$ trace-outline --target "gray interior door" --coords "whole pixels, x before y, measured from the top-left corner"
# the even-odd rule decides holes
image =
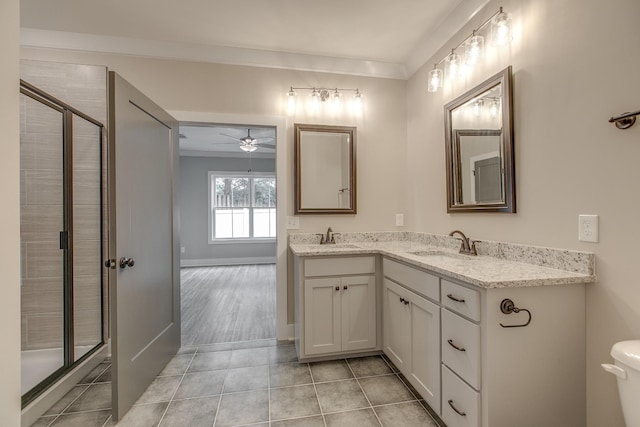
[[[116,421],[122,418],[179,348],[180,344],[180,328],[179,257],[174,196],[177,162],[178,126],[173,118],[114,72],[109,72],[110,107],[109,115],[110,205],[110,258],[115,261],[110,274],[110,295],[113,384],[113,417]]]
[[[475,194],[477,203],[484,203],[499,202],[503,200],[502,191],[502,183],[501,164],[499,156],[475,162],[474,166],[475,182]]]

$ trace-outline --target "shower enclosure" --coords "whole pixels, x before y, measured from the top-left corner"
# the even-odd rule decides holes
[[[102,266],[104,215],[104,163],[103,124],[28,83],[21,80],[21,151],[20,162],[21,184],[21,257],[22,393],[23,407],[105,343],[104,325],[103,286],[106,280]]]

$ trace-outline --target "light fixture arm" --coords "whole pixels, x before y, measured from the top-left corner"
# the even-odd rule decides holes
[[[497,16],[503,12],[503,8],[502,6],[488,18],[482,22],[482,24],[472,31],[472,33],[464,39],[453,48],[452,47],[451,52],[446,55],[439,60],[435,64],[436,66],[442,63],[449,55],[462,46],[472,37],[478,32],[479,32],[484,28]]]

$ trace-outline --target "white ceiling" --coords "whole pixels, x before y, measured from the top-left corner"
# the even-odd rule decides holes
[[[276,142],[275,128],[271,127],[243,126],[217,125],[212,124],[194,125],[182,125],[178,128],[181,136],[179,143],[180,155],[185,156],[237,157],[249,157],[248,153],[240,149],[240,138],[247,136],[249,128],[252,139],[257,139],[259,143],[275,146],[273,148],[260,146],[250,155],[255,158],[275,158],[275,148]]]
[[[489,0],[202,0],[118,0],[106,1],[84,0],[21,0],[22,45],[27,46],[74,49],[230,63],[370,75],[405,79],[418,68],[453,34]]]

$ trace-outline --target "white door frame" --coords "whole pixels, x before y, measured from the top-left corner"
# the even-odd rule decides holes
[[[168,111],[179,122],[191,122],[242,125],[249,124],[253,125],[274,126],[276,130],[276,166],[277,196],[277,209],[276,216],[277,220],[276,267],[276,339],[281,340],[287,340],[293,337],[293,325],[289,325],[287,319],[287,302],[288,298],[287,291],[287,237],[286,220],[288,204],[287,195],[288,184],[287,161],[289,150],[291,144],[287,137],[287,119],[283,116],[249,115],[237,114],[228,114],[208,112],[178,111]]]

